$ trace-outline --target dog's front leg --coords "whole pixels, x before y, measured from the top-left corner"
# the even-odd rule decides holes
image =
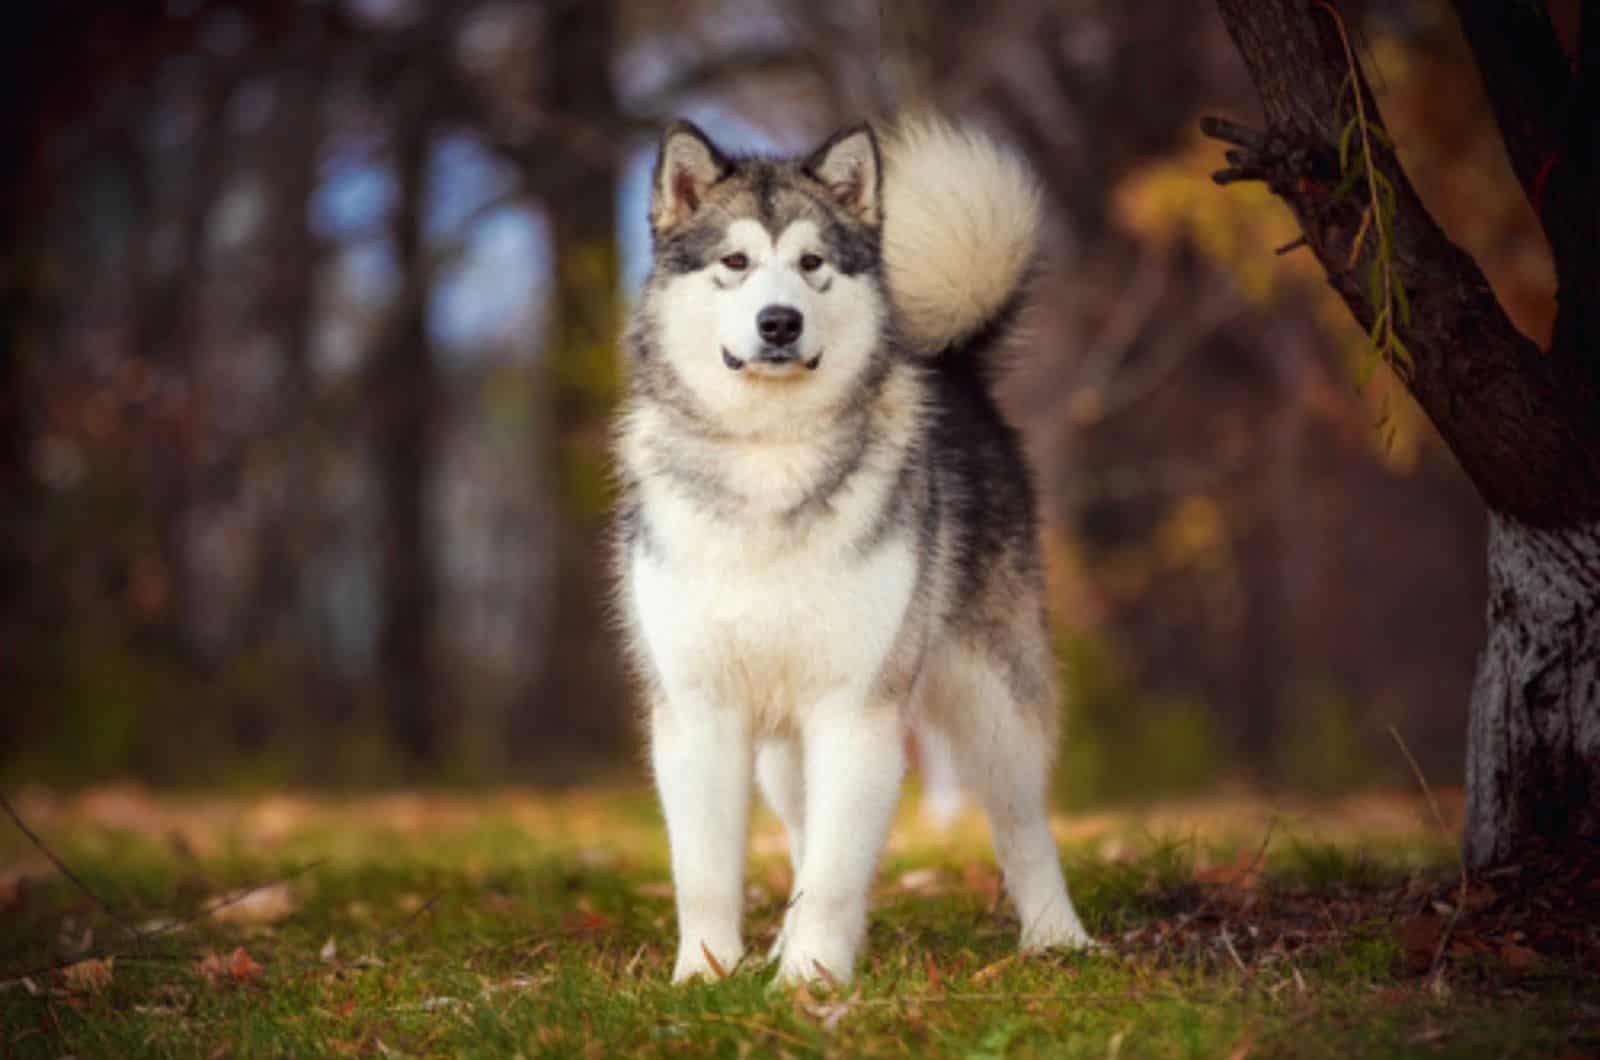
[[[868,892],[899,794],[904,766],[904,742],[898,709],[892,705],[841,698],[821,702],[802,719],[806,836],[804,858],[784,926],[779,982],[790,983],[830,976],[842,982],[851,978],[859,945],[865,932]]]
[[[656,705],[651,712],[652,762],[668,831],[679,929],[679,947],[673,978],[676,983],[698,975],[716,977],[716,965],[728,973],[742,957],[741,922],[744,866],[752,776],[753,748],[748,721],[738,710],[715,706],[691,696]]]

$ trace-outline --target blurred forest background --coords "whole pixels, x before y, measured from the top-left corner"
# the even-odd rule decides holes
[[[799,151],[844,122],[925,105],[980,123],[1031,161],[1047,188],[1047,263],[1004,397],[1026,436],[1045,503],[1052,597],[1069,697],[1063,804],[1195,790],[1231,778],[1321,792],[1407,779],[1392,723],[1435,783],[1460,782],[1473,660],[1483,635],[1483,506],[1418,411],[1379,366],[1305,251],[1276,253],[1298,230],[1264,187],[1214,188],[1221,153],[1195,130],[1201,112],[1254,116],[1254,92],[1212,6],[1187,0],[927,0],[876,4],[830,0],[230,0],[56,0],[19,9],[6,40],[5,277],[0,389],[0,780],[68,784],[125,775],[163,783],[562,782],[633,764],[632,705],[605,611],[606,414],[620,387],[616,330],[649,259],[644,215],[656,127],[685,114],[731,148]],[[1342,2],[1405,163],[1435,216],[1482,265],[1518,326],[1542,343],[1549,337],[1553,281],[1538,225],[1516,188],[1454,17],[1430,0]]]

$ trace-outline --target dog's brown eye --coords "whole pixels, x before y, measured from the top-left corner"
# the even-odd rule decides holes
[[[801,256],[799,260],[799,266],[803,272],[813,272],[822,266],[823,260],[819,255],[809,253]]]
[[[733,271],[743,271],[748,267],[749,263],[748,257],[742,253],[735,253],[722,257],[721,264],[725,267]]]

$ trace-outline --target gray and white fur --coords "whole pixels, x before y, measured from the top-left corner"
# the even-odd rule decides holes
[[[731,968],[742,958],[742,883],[752,779],[786,826],[795,870],[792,902],[772,954],[780,982],[851,977],[865,930],[868,892],[903,780],[906,729],[931,730],[954,750],[962,779],[986,810],[1025,948],[1091,946],[1067,895],[1044,804],[1058,733],[1055,665],[1048,642],[1035,501],[1016,432],[1002,419],[989,385],[995,355],[1018,312],[1035,251],[1040,195],[1025,166],[982,136],[930,120],[902,123],[882,140],[866,125],[840,131],[805,159],[731,158],[686,121],[665,130],[650,201],[655,261],[626,336],[628,393],[615,433],[621,492],[616,571],[627,643],[646,697],[652,762],[669,833],[679,930],[675,980]]]

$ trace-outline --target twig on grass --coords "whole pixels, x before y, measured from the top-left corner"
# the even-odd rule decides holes
[[[1439,804],[1418,763],[1395,725],[1391,723],[1388,729],[1408,763],[1429,805],[1436,823],[1442,833],[1448,836],[1450,832],[1444,820]]]
[[[1468,872],[1464,859],[1460,866],[1457,900],[1444,924],[1431,962],[1428,976],[1436,988],[1441,985],[1442,963],[1454,928],[1464,909],[1468,886]],[[1438,803],[1417,761],[1392,722],[1388,727],[1390,732],[1410,766],[1429,804],[1437,825],[1443,834],[1450,835]]]
[[[759,1032],[807,1049],[817,1049],[817,1043],[808,1041],[772,1026],[753,1020],[712,1012],[703,1012],[696,1014],[699,1019],[727,1024]]]
[[[1250,969],[1244,963],[1237,950],[1224,923],[1219,930],[1219,936],[1226,949],[1243,976],[1248,980],[1251,975]]]
[[[443,890],[435,892],[416,909],[410,913],[380,941],[376,949],[386,949],[398,941],[419,920],[426,914],[432,910],[443,897]]]
[[[859,999],[852,1004],[863,1007],[880,1007],[914,1004],[918,1005],[945,1002],[990,1002],[995,1003],[1066,1002],[1100,1004],[1125,1004],[1136,1001],[1149,1000],[1177,1001],[1196,1004],[1210,1003],[1208,999],[1170,992],[1150,991],[1112,994],[1074,992],[1018,993],[1003,991],[988,992],[950,992],[892,997]]]
[[[150,931],[138,931],[119,919],[118,923],[138,943],[143,944],[167,938],[236,904],[265,889],[286,883],[315,869],[326,863],[327,858],[320,858],[299,866],[282,876],[247,887],[218,902],[208,903],[195,912]],[[179,959],[179,955],[154,953],[141,948],[124,950],[103,949],[33,968],[11,972],[0,970],[0,987],[32,977],[48,975],[83,961],[111,958],[120,961],[142,959],[156,962]]]
[[[1239,886],[1263,866],[1279,819],[1275,816],[1270,819],[1262,841],[1252,860],[1244,865],[1235,875],[1222,886]],[[1222,890],[1221,886],[1214,886],[1207,890],[1207,897],[1193,913],[1184,915],[1182,921],[1176,926],[1163,925],[1156,939],[1156,944],[1165,947],[1177,929],[1185,924],[1196,922],[1210,913]],[[1232,956],[1243,967],[1236,951]],[[1228,949],[1233,950],[1231,942]],[[1222,928],[1225,934],[1225,923]]]
[[[115,924],[131,937],[138,938],[144,934],[125,921],[118,912],[67,865],[28,825],[5,794],[0,792],[0,805],[16,826],[43,855],[48,859],[61,875],[69,881]]]

